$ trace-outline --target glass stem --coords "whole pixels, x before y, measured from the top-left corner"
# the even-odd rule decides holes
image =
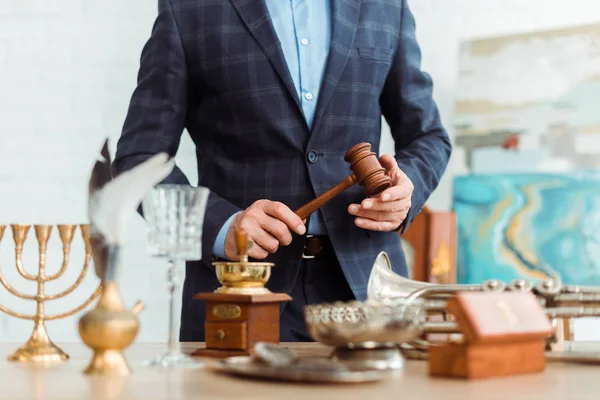
[[[169,260],[168,270],[167,274],[169,303],[169,326],[168,349],[170,353],[177,353],[178,351],[177,344],[178,346],[178,339],[177,341],[178,334],[175,322],[176,305],[175,300],[175,294],[178,293],[178,282],[176,269],[177,265],[173,260]]]

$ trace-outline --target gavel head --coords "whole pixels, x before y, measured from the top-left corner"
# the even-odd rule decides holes
[[[381,165],[375,153],[370,150],[372,146],[368,143],[360,143],[355,145],[347,151],[344,160],[350,164],[350,168],[354,173],[359,184],[364,187],[365,195],[369,197],[379,194],[386,189],[391,186],[391,178],[385,174],[385,170]]]

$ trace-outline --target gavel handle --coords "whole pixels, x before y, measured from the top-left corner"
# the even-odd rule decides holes
[[[355,174],[351,174],[342,181],[337,185],[321,195],[294,211],[302,220],[306,219],[313,213],[320,208],[329,201],[345,190],[353,186],[357,181]]]

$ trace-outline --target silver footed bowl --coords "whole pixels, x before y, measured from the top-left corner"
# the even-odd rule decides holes
[[[369,300],[362,302],[357,301],[347,302],[339,302],[327,304],[310,305],[305,307],[305,320],[309,334],[317,341],[330,346],[352,348],[374,348],[394,346],[414,340],[422,333],[426,315],[423,300],[417,299],[409,302],[404,299],[386,300],[379,301]]]

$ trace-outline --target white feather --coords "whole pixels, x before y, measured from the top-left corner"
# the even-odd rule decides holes
[[[119,175],[89,197],[88,215],[93,226],[103,235],[108,245],[122,245],[128,222],[149,190],[168,176],[175,166],[175,160],[165,153],[159,153],[133,168]]]

